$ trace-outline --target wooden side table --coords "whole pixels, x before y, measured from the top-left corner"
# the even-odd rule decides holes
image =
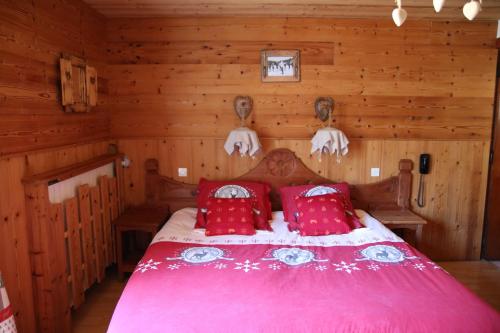
[[[415,240],[414,245],[417,249],[420,242],[422,237],[422,231],[423,227],[427,222],[422,218],[411,211],[407,209],[403,210],[378,210],[370,211],[371,215],[382,223],[391,230],[398,229],[410,230],[414,232],[415,236]]]
[[[124,239],[124,234],[127,232],[143,232],[151,234],[150,241],[170,216],[169,207],[163,207],[161,208],[157,207],[140,206],[129,208],[118,218],[113,222],[115,228],[117,259],[119,278],[123,279],[125,271],[131,273],[144,253],[134,253],[129,249],[124,249],[123,243]]]

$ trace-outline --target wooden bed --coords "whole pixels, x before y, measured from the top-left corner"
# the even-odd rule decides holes
[[[256,167],[235,180],[259,181],[268,183],[272,186],[271,199],[273,210],[281,210],[281,204],[279,188],[284,186],[304,184],[318,184],[331,183],[332,181],[318,175],[311,170],[289,149],[279,148],[269,152]],[[403,210],[409,208],[411,190],[412,168],[412,160],[402,159],[399,163],[399,174],[376,183],[350,186],[352,200],[354,207],[368,211],[379,209],[390,210]],[[196,207],[196,197],[197,185],[182,183],[159,174],[159,162],[155,159],[150,159],[145,162],[146,178],[146,199],[148,205],[157,206],[169,206],[172,212],[187,207]]]
[[[151,332],[259,332],[263,331],[284,332],[322,331],[365,332],[399,331],[410,332],[462,331],[473,332],[500,332],[500,318],[495,311],[467,290],[423,254],[381,226],[379,222],[363,214],[365,227],[340,235],[305,237],[288,231],[288,227],[278,214],[274,215],[273,232],[256,234],[251,236],[231,235],[208,237],[193,228],[196,220],[196,208],[178,211],[155,237],[129,280],[114,312],[108,331],[112,333],[137,332],[145,329]],[[280,210],[279,186],[309,183],[319,184],[330,181],[311,172],[290,150],[279,149],[270,152],[255,168],[237,179],[265,181],[271,184],[273,209]],[[411,161],[401,160],[399,174],[375,184],[352,186],[352,197],[357,207],[370,211],[382,210],[400,213],[408,210],[411,181]],[[150,159],[147,163],[147,197],[150,204],[169,205],[172,211],[185,207],[195,207],[196,185],[183,184],[158,175],[158,162]]]

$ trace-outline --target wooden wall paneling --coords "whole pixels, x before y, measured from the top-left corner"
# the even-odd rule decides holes
[[[64,204],[50,204],[50,219],[53,226],[53,239],[55,243],[55,254],[56,258],[54,267],[52,267],[56,275],[58,288],[56,297],[57,303],[54,305],[59,308],[57,312],[60,316],[55,323],[57,332],[71,332],[71,307],[69,303],[70,298],[69,293],[68,277],[70,273],[67,266],[68,251],[67,244],[68,233],[66,232],[64,210]]]
[[[84,184],[77,188],[77,193],[79,212],[80,224],[82,235],[83,256],[85,271],[85,289],[91,286],[96,280],[96,271],[94,259],[94,237],[91,212],[90,189],[88,185]]]
[[[174,41],[263,41],[292,41],[327,42],[336,41],[354,44],[359,40],[367,42],[366,46],[373,46],[385,39],[391,45],[403,45],[409,41],[415,44],[429,44],[429,42],[444,45],[449,41],[464,45],[493,46],[495,42],[495,35],[491,33],[497,27],[497,22],[475,22],[471,25],[466,22],[442,22],[427,20],[423,21],[411,20],[401,28],[395,27],[393,21],[370,19],[299,18],[230,17],[172,17],[168,18],[124,19],[112,19],[108,21],[108,42],[151,42]],[[385,31],[389,35],[380,35],[375,33],[379,29]]]
[[[104,279],[105,275],[105,270],[106,262],[105,257],[104,234],[102,221],[102,217],[101,200],[99,187],[95,186],[90,188],[90,193],[92,212],[92,216],[94,237],[94,248],[96,271],[96,277],[98,282],[100,282]]]
[[[375,0],[367,0],[348,3],[343,1],[293,0],[270,1],[266,0],[254,0],[250,2],[246,2],[227,0],[212,0],[176,1],[161,2],[149,0],[138,0],[125,2],[116,0],[89,0],[89,4],[105,15],[111,17],[141,17],[186,16],[240,16],[293,17],[338,17],[342,18],[353,17],[377,18],[389,21],[386,14],[392,10],[391,4]],[[464,3],[459,0],[449,0],[441,12],[437,16],[429,3],[420,1],[406,1],[405,6],[412,15],[410,18],[448,20],[463,20],[461,9]],[[494,1],[483,3],[483,10],[477,19],[484,20],[496,20],[500,15],[500,5]]]
[[[381,140],[351,140],[350,153],[338,163],[335,156],[322,158],[320,163],[316,155],[310,156],[310,140],[288,140],[262,139],[264,152],[280,147],[293,149],[309,168],[322,175],[335,181],[347,181],[355,184],[375,182],[381,179],[397,174],[397,163],[402,158],[410,158],[414,163],[412,195],[412,208],[429,221],[424,230],[424,235],[421,247],[426,254],[437,260],[478,259],[484,206],[485,173],[487,169],[487,159],[488,143],[480,141]],[[261,160],[262,154],[253,159],[236,155],[228,156],[223,149],[224,140],[205,138],[179,139],[157,138],[160,173],[186,183],[196,183],[200,177],[215,179],[235,178],[249,170]],[[155,155],[153,151],[145,152],[142,148],[146,146],[157,146],[150,140],[121,139],[119,143],[120,149],[136,162],[123,171],[128,183],[133,184],[134,193],[142,193],[144,189],[143,170],[139,162]],[[432,162],[431,173],[425,177],[426,191],[426,206],[420,209],[416,203],[418,184],[418,173],[417,168],[419,155],[424,152],[431,154]],[[188,167],[192,166],[192,172],[188,172],[188,177],[177,177],[177,167]],[[139,204],[143,202],[139,196],[126,196],[127,204]],[[370,167],[380,167],[381,177],[370,177]]]
[[[9,296],[15,318],[19,332],[32,332],[36,331],[35,320],[31,265],[29,255],[28,236],[25,224],[25,213],[24,190],[22,185],[18,180],[23,176],[24,168],[22,159],[0,159],[0,182],[2,186],[0,193],[0,268]]]
[[[115,161],[115,169],[116,185],[117,197],[116,195],[118,210],[118,214],[120,215],[124,212],[125,208],[125,203],[124,172],[124,168],[121,163],[122,163],[122,159],[120,158]]]
[[[154,158],[158,156],[158,146],[159,142],[156,140],[140,140],[134,142],[124,141],[119,144],[120,151],[127,151],[126,155],[130,160],[133,166],[123,170],[125,205],[136,205],[142,202],[145,195],[144,188],[144,169],[139,167],[149,158]],[[171,154],[162,154],[165,161],[163,168],[169,165],[168,161],[182,158],[183,154],[187,154],[187,152],[179,152],[179,157]]]
[[[37,309],[37,314],[38,324],[36,330],[43,331],[55,331],[55,320],[58,316],[57,310],[58,310],[56,299],[58,295],[57,272],[51,269],[56,266],[56,260],[57,258],[55,244],[52,240],[53,230],[49,220],[50,216],[49,211],[47,187],[39,184],[25,186],[26,202],[26,209],[27,217],[31,222],[28,228],[29,244],[29,248],[31,256],[31,273],[33,280],[34,292],[34,302]]]
[[[64,201],[66,221],[68,227],[69,259],[71,275],[72,298],[72,306],[76,309],[83,303],[85,298],[84,291],[85,291],[84,284],[85,279],[83,267],[83,258],[80,239],[80,229],[77,198],[75,197]]]
[[[110,64],[106,69],[108,93],[101,104],[111,110],[111,133],[119,139],[119,147],[135,161],[130,168],[124,170],[126,202],[137,204],[144,200],[143,162],[147,157],[159,159],[161,173],[181,181],[195,183],[201,176],[215,179],[237,177],[261,159],[227,157],[222,149],[227,133],[240,124],[233,112],[232,102],[235,95],[248,94],[254,98],[254,109],[247,123],[258,132],[265,151],[279,147],[286,147],[296,151],[309,167],[332,180],[344,180],[354,183],[374,182],[378,179],[370,176],[370,167],[381,167],[381,178],[391,175],[400,158],[409,157],[417,164],[419,153],[430,152],[436,163],[436,170],[427,177],[428,198],[426,208],[416,208],[416,186],[412,187],[412,206],[430,221],[424,233],[423,251],[435,259],[470,259],[479,257],[477,245],[480,239],[484,193],[474,196],[466,194],[469,187],[484,191],[487,162],[486,150],[490,139],[497,53],[495,46],[496,22],[407,21],[403,28],[396,28],[390,20],[362,19],[233,17],[182,17],[184,18],[110,19],[107,30]],[[351,141],[349,154],[339,164],[331,157],[319,162],[317,156],[310,156],[310,138],[322,124],[313,116],[314,99],[320,95],[333,96],[336,102],[332,124],[344,130]],[[278,48],[288,46],[300,49],[304,57],[301,70],[302,82],[294,84],[261,84],[257,49],[270,43]],[[177,177],[178,167],[188,167],[188,177]]]
[[[117,42],[110,45],[107,50],[111,64],[226,64],[260,64],[260,50],[265,49],[301,49],[301,64],[333,65],[334,59],[334,43],[330,42],[283,42],[275,41],[271,42],[255,41],[233,41],[229,42],[219,41],[206,41],[200,48],[200,43],[196,41],[176,41],[172,42],[139,42],[135,43],[123,42]]]
[[[105,67],[107,55],[105,49],[105,18],[78,0],[62,1],[55,0],[45,1],[31,1],[21,0],[7,3],[0,9],[1,34],[6,38],[0,38],[0,118],[0,129],[3,139],[0,145],[0,156],[15,154],[38,149],[109,138],[109,117],[99,105],[92,114],[72,116],[64,114],[59,91],[59,75],[58,64],[61,51],[88,59],[98,72]],[[105,95],[105,81],[98,94]],[[99,78],[99,82],[104,81],[104,78]]]

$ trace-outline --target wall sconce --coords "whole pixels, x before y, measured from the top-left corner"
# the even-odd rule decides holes
[[[231,131],[228,136],[224,145],[226,152],[230,155],[236,150],[239,152],[241,157],[248,155],[254,158],[257,153],[261,150],[261,145],[256,132],[245,126],[245,121],[252,111],[253,102],[250,96],[236,96],[234,100],[234,111],[240,119],[240,127]]]
[[[346,136],[341,130],[331,127],[331,119],[334,106],[334,100],[330,97],[318,97],[315,102],[315,111],[318,118],[324,122],[328,120],[328,124],[326,127],[319,129],[311,140],[312,146],[311,151],[311,155],[318,151],[320,163],[322,155],[328,153],[331,155],[336,154],[337,158],[337,163],[340,163],[340,158],[348,153],[348,146],[349,142]]]

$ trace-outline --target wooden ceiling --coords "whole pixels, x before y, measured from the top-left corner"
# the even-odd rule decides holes
[[[394,1],[390,0],[83,0],[107,17],[152,17],[175,16],[205,16],[216,15],[239,16],[270,16],[311,17],[362,18],[384,18],[391,19],[391,12],[395,6]],[[433,11],[432,0],[402,0],[403,6],[407,11],[409,19],[465,20],[466,20],[462,13],[462,7],[467,0],[447,0],[442,12],[437,14]],[[483,0],[483,11],[478,15],[477,20],[500,20],[500,0]]]

